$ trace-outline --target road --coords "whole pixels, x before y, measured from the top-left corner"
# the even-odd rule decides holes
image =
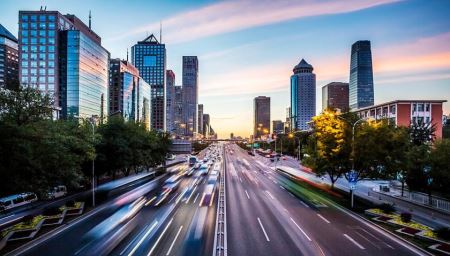
[[[289,192],[286,179],[257,157],[248,155],[247,152],[235,145],[228,145],[226,152],[227,168],[226,175],[227,208],[228,255],[418,255],[422,254],[415,249],[354,216],[348,214],[336,204],[317,195],[310,195],[311,201],[301,200]]]
[[[156,205],[162,184],[167,177],[162,177],[144,184],[104,204],[91,213],[75,221],[64,225],[48,236],[33,241],[11,254],[32,255],[109,255],[189,255],[193,252],[197,255],[211,255],[213,246],[215,219],[215,199],[210,207],[199,205],[206,184],[207,176],[199,176],[200,180],[194,186],[195,176],[182,178],[178,189],[172,193],[160,204]],[[143,197],[146,203],[136,214],[124,222],[120,222],[121,218],[116,217],[122,208],[132,204]],[[109,230],[104,234],[102,230]],[[121,223],[115,226],[112,223]],[[199,156],[203,158],[204,152]]]

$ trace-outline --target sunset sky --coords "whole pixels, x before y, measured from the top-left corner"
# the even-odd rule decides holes
[[[162,41],[166,44],[168,57],[167,68],[175,71],[177,84],[181,84],[181,61],[183,55],[197,55],[199,59],[200,76],[199,89],[199,103],[203,103],[205,113],[210,113],[213,128],[219,133],[219,137],[228,137],[230,133],[248,137],[252,130],[253,98],[259,95],[271,96],[271,119],[285,119],[286,109],[289,105],[289,80],[293,67],[303,58],[311,64],[317,77],[317,113],[321,112],[321,87],[331,81],[348,82],[351,44],[358,40],[371,40],[374,70],[375,104],[397,99],[440,99],[450,101],[450,1],[337,0],[317,1],[288,0],[284,1],[260,0],[236,1],[171,1],[105,0],[101,1],[87,0],[70,1],[66,0],[35,1],[25,0],[0,0],[0,23],[17,36],[18,10],[39,10],[41,5],[46,5],[48,10],[57,10],[64,14],[69,13],[74,14],[87,23],[90,9],[93,16],[93,30],[102,37],[102,45],[110,51],[112,58],[126,58],[126,52],[136,41],[144,39],[147,34],[154,33],[159,37],[159,24],[162,20],[163,30]],[[444,103],[444,114],[450,114],[450,102]]]

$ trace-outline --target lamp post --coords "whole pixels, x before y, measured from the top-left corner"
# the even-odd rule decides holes
[[[299,161],[300,162],[301,162],[300,155],[300,148],[301,150],[300,143],[300,139],[297,137],[293,135],[295,134],[291,133],[287,136],[290,138],[294,138],[295,139],[293,140],[298,142],[298,153],[297,157]]]
[[[94,208],[95,206],[95,156],[92,160],[92,204]],[[92,138],[93,144],[95,141],[95,127],[96,119],[99,117],[95,115],[94,114],[91,118],[87,119],[90,124],[91,124],[92,128]]]
[[[357,124],[361,122],[365,121],[365,119],[361,118],[356,121],[353,123],[351,123],[338,115],[337,117],[342,120],[347,122],[347,123],[351,125],[352,129],[352,135],[351,148],[352,146],[351,155],[351,159],[350,157],[352,168],[349,175],[350,190],[351,198],[351,208],[355,207],[354,206],[354,194],[353,190],[355,189],[357,181],[357,176],[355,170],[355,150],[354,152],[355,144],[354,146],[355,140],[355,129]]]

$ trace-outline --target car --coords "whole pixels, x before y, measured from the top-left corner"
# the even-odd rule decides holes
[[[49,190],[49,192],[47,194],[47,198],[50,199],[54,199],[65,196],[67,194],[67,190],[66,186],[62,185],[59,185]]]
[[[37,201],[38,199],[35,193],[29,192],[24,192],[26,193],[17,194],[9,196],[2,198],[0,198],[0,211],[2,211],[17,207]]]
[[[287,158],[288,157],[284,156],[283,155],[282,160],[287,160]]]
[[[166,159],[169,160],[173,160],[177,157],[173,154],[167,154]]]

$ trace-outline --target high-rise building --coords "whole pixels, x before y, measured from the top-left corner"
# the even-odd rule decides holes
[[[175,73],[171,70],[167,70],[166,73],[166,80],[167,78],[166,85],[166,130],[171,133],[175,132],[174,118],[175,92]]]
[[[351,53],[350,74],[349,91],[349,107],[352,109],[357,109],[372,106],[374,103],[374,94],[373,75],[372,64],[371,45],[370,41],[364,40],[366,41],[359,41],[355,42],[352,46]]]
[[[339,109],[344,111],[349,109],[349,84],[341,82],[332,82],[322,87],[322,111],[328,108],[332,108]]]
[[[183,101],[182,90],[182,86],[175,86],[174,89],[174,123],[175,133],[180,136],[184,135],[185,131],[185,126],[183,112]]]
[[[198,93],[198,61],[197,56],[183,56],[182,76],[183,88],[183,105],[184,121],[186,125],[186,136],[193,136],[197,131],[197,122],[198,120],[197,115]]]
[[[270,133],[270,97],[263,96],[259,96],[255,98],[254,99],[254,138],[260,138],[260,139],[264,136],[268,136]]]
[[[204,131],[203,135],[206,137],[209,137],[210,133],[210,118],[209,114],[203,114],[203,133]]]
[[[108,112],[109,52],[101,46],[101,38],[79,19],[73,15],[63,15],[57,11],[47,11],[42,9],[38,11],[19,11],[19,71],[21,84],[38,88],[44,92],[54,95],[55,99],[54,110],[59,111],[62,117],[74,116],[80,118],[98,117],[103,121],[106,117]]]
[[[315,117],[316,105],[316,77],[313,71],[313,66],[309,64],[303,59],[302,59],[299,64],[295,66],[293,70],[293,74],[290,79],[291,84],[290,93],[290,103],[291,111],[290,115],[291,121],[291,130],[297,131],[298,130],[308,130],[308,121],[309,123],[314,115]]]
[[[288,107],[286,109],[286,119],[284,123],[285,131],[286,134],[291,132],[291,109],[292,108]]]
[[[283,134],[285,129],[284,128],[284,122],[283,122],[280,120],[274,120],[272,121],[272,125],[273,133],[276,134]]]
[[[121,115],[125,120],[130,121],[143,122],[150,129],[150,86],[139,75],[139,71],[132,64],[125,60],[115,59],[111,59],[110,64],[110,78],[109,99],[110,99],[109,106],[109,116],[117,115]]]
[[[19,84],[19,76],[18,53],[18,41],[16,37],[0,24],[0,88],[14,89],[18,88]]]
[[[198,104],[198,111],[197,118],[198,116],[197,127],[198,125],[197,130],[197,132],[200,134],[204,135],[203,128],[203,114],[204,110],[203,108],[203,104]]]
[[[151,86],[151,93],[150,97],[151,101],[151,128],[158,130],[165,130],[166,116],[165,110],[166,106],[165,99],[165,86],[166,64],[166,52],[165,45],[158,41],[155,36],[152,34],[142,41],[140,41],[132,47],[131,56],[133,65],[139,70],[140,76]]]

